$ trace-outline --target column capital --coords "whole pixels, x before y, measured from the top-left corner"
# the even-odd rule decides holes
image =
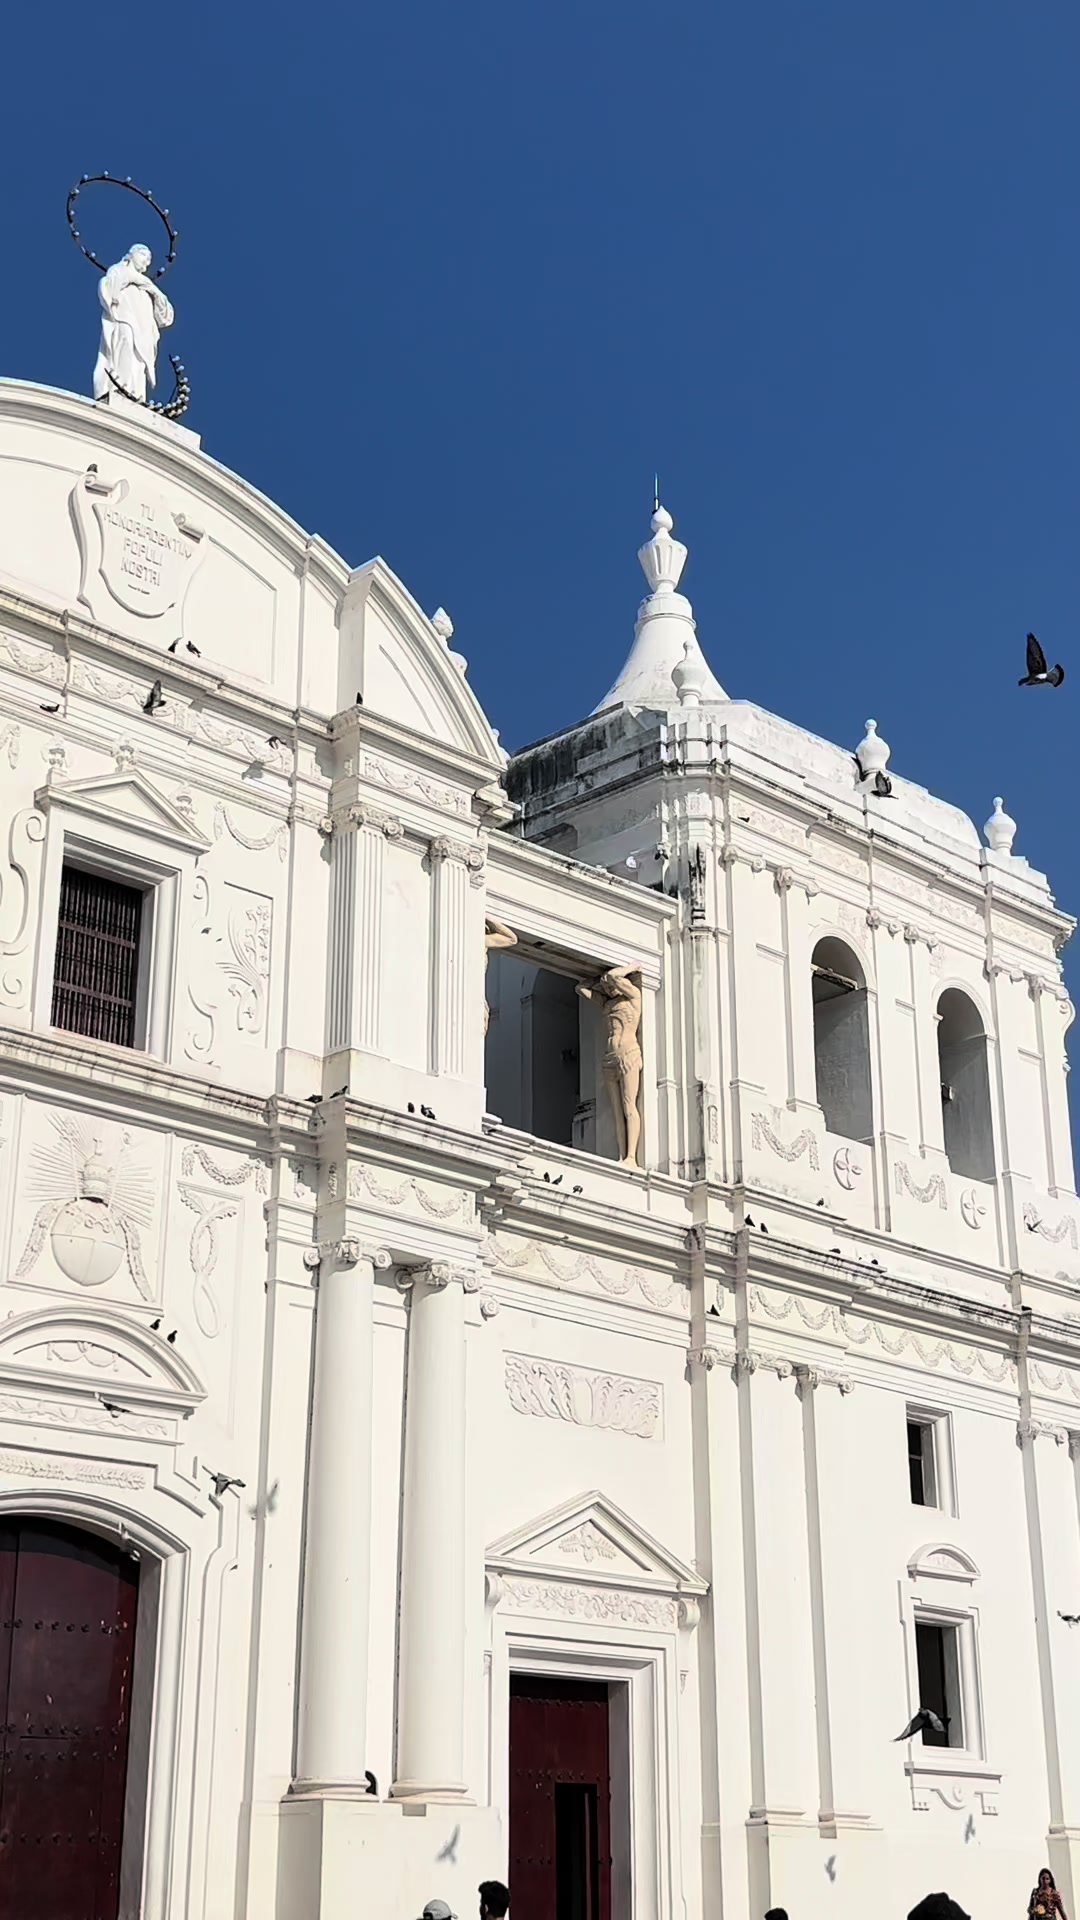
[[[796,1388],[800,1395],[814,1390],[820,1386],[833,1387],[846,1397],[854,1391],[855,1383],[850,1375],[841,1371],[806,1363],[796,1362],[793,1369],[796,1381]]]
[[[341,806],[323,815],[318,821],[318,830],[325,838],[349,829],[354,830],[365,829],[382,832],[388,839],[398,840],[404,837],[405,829],[403,822],[397,817],[367,803],[354,803]]]
[[[368,1261],[376,1268],[385,1270],[392,1265],[392,1257],[386,1249],[366,1247],[358,1238],[345,1237],[337,1240],[321,1242],[304,1250],[303,1257],[304,1265],[310,1269],[329,1267],[342,1269],[354,1267],[362,1261]]]
[[[1063,1427],[1058,1427],[1052,1423],[1035,1419],[1020,1420],[1017,1425],[1017,1444],[1022,1448],[1025,1442],[1031,1442],[1040,1437],[1052,1438],[1057,1446],[1065,1445],[1068,1440],[1072,1453],[1072,1438]]]
[[[401,1292],[409,1292],[417,1282],[434,1291],[440,1291],[452,1284],[460,1285],[464,1292],[480,1291],[480,1278],[473,1269],[442,1260],[430,1260],[413,1264],[398,1263],[394,1281]]]
[[[707,1374],[718,1367],[734,1368],[738,1363],[739,1357],[734,1347],[708,1344],[691,1347],[688,1352],[688,1360],[691,1365],[699,1367]]]
[[[481,885],[485,862],[486,846],[479,842],[464,842],[445,835],[440,835],[428,840],[429,857],[435,862],[458,862],[464,866],[473,885]]]

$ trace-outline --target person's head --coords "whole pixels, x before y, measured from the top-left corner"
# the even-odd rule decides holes
[[[1045,1868],[1039,1873],[1038,1886],[1041,1891],[1050,1890],[1056,1890],[1056,1885],[1054,1877],[1049,1868]]]
[[[938,1892],[925,1897],[908,1915],[908,1920],[969,1920],[969,1916],[944,1892]]]
[[[439,1898],[428,1901],[419,1920],[457,1920],[450,1907],[445,1901]]]
[[[151,249],[143,243],[138,243],[129,249],[127,257],[130,263],[141,273],[146,273],[151,263],[152,257]]]
[[[509,1891],[505,1884],[494,1880],[483,1882],[479,1887],[480,1905],[480,1920],[503,1920],[507,1914],[509,1905]]]

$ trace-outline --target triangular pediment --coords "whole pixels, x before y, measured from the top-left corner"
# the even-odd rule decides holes
[[[696,1572],[663,1547],[601,1493],[593,1491],[580,1496],[494,1542],[488,1549],[485,1562],[492,1572],[577,1580],[675,1595],[701,1595],[708,1587]]]
[[[205,1388],[195,1371],[160,1335],[140,1323],[121,1320],[109,1308],[54,1307],[14,1316],[0,1323],[0,1368],[8,1391],[63,1392],[85,1398],[88,1393],[101,1402],[122,1404],[124,1409],[167,1409],[180,1414],[191,1412],[205,1397]]]
[[[208,850],[210,843],[187,814],[167,799],[138,768],[127,768],[96,776],[53,783],[41,789],[34,798],[41,811],[55,806],[99,822],[122,825],[149,838],[196,854]]]
[[[402,582],[380,558],[353,573],[343,613],[343,633],[358,640],[358,670],[365,709],[390,719],[398,725],[482,763],[498,777],[505,762],[494,733],[453,652]]]

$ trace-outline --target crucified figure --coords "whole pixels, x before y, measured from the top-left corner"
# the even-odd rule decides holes
[[[638,1038],[642,1007],[642,995],[628,968],[610,968],[591,985],[578,984],[577,991],[582,998],[599,1001],[606,1028],[606,1044],[602,1062],[602,1069],[612,1106],[622,1165],[637,1166],[641,1125],[638,1104],[643,1060]]]
[[[489,917],[485,921],[485,974],[490,951],[511,948],[517,944],[517,937],[515,933],[497,920]],[[490,1018],[490,1008],[485,996],[484,1033],[487,1034]]]

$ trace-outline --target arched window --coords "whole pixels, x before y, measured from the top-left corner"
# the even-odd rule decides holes
[[[830,937],[818,941],[812,956],[813,1027],[817,1099],[829,1132],[863,1142],[871,1137],[873,1128],[867,993],[862,967],[850,949],[840,940]]]
[[[985,1032],[977,1007],[962,991],[950,987],[941,994],[937,1007],[938,1027],[937,1034],[945,1151],[952,1172],[969,1178],[991,1181],[995,1174],[994,1146]]]

